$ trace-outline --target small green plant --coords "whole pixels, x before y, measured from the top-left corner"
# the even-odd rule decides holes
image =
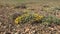
[[[60,18],[58,18],[55,16],[50,15],[46,17],[41,21],[45,24],[52,24],[52,23],[56,24],[60,24]]]
[[[35,13],[36,14],[23,14],[23,15],[16,18],[15,21],[16,24],[21,23],[27,23],[28,22],[41,20],[41,19],[44,17],[40,15]]]

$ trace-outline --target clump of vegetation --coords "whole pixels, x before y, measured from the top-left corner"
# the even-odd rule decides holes
[[[55,16],[50,15],[48,16],[47,16],[42,20],[43,24],[48,24],[48,25],[53,23],[56,24],[60,24],[60,18],[58,18]]]
[[[16,17],[14,20],[15,24],[24,23],[32,22],[37,21],[43,21],[40,23],[44,24],[48,24],[48,25],[53,23],[56,24],[60,24],[60,18],[55,17],[57,16],[52,15],[44,16],[37,13],[35,13],[32,11],[28,10],[24,10],[23,13],[24,14],[20,14],[22,15]]]
[[[16,24],[21,23],[27,23],[28,22],[41,20],[43,17],[44,16],[34,13],[30,14],[32,13],[27,13],[29,14],[23,14],[22,16],[18,16],[15,20],[15,22]]]

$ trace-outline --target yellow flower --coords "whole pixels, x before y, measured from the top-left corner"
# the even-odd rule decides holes
[[[18,17],[15,19],[15,23],[18,24],[19,23],[19,19],[20,21],[22,17]]]
[[[22,18],[25,18],[23,17],[28,16],[28,14],[24,14],[24,15],[17,17],[14,22],[17,24],[20,22],[21,22]]]
[[[38,14],[34,13],[35,14],[22,14],[24,15],[17,17],[15,20],[16,25],[17,24],[21,22],[25,22],[28,20],[28,22],[32,20],[34,21],[39,20],[40,20],[44,17]],[[32,17],[34,18],[31,18]],[[27,20],[26,21],[26,19],[27,19]],[[24,21],[22,21],[22,20],[23,20]]]
[[[35,20],[40,20],[44,17],[38,14],[34,14],[35,18]]]

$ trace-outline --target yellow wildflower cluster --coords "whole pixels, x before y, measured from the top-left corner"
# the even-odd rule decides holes
[[[15,20],[16,25],[17,24],[21,22],[22,23],[23,22],[27,22],[28,20],[28,22],[32,20],[37,21],[35,20],[40,20],[44,17],[38,14],[22,14],[24,15],[17,17]]]
[[[40,20],[44,17],[38,14],[34,14],[35,18],[35,20]]]
[[[23,14],[25,15],[19,16],[15,19],[15,23],[18,24],[20,21],[21,23],[22,18],[25,18],[23,17],[28,16],[28,14]]]

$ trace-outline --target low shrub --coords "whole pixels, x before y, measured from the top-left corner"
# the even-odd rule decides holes
[[[47,16],[41,21],[45,24],[52,24],[52,23],[56,24],[60,24],[60,18],[58,18],[55,16],[50,15],[48,16]]]
[[[41,20],[43,17],[43,16],[35,13],[29,14],[31,13],[27,14],[23,14],[23,15],[16,18],[15,21],[16,24],[21,23],[27,23],[28,22]]]
[[[60,18],[58,18],[54,15],[50,15],[44,16],[37,13],[31,12],[33,11],[25,10],[24,13],[14,19],[15,24],[23,23],[32,22],[36,21],[41,21],[42,24],[47,24],[48,25],[53,23],[56,24],[60,24]],[[29,11],[29,12],[28,13],[28,11]],[[40,23],[41,22],[39,22],[39,23]]]

